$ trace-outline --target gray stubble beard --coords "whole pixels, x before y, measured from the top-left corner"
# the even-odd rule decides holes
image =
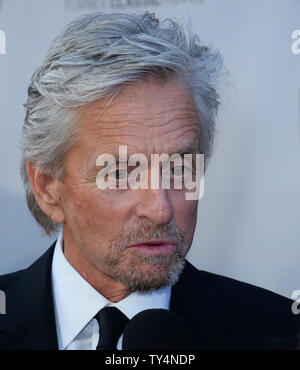
[[[120,239],[122,240],[121,247],[117,247],[121,243],[113,240],[110,247],[111,254],[107,256],[105,261],[108,268],[108,275],[114,279],[119,281],[126,285],[130,291],[147,292],[160,289],[169,285],[175,285],[184,269],[186,260],[185,259],[184,251],[186,251],[186,242],[184,237],[174,222],[167,225],[158,226],[154,232],[149,232],[149,227],[143,227],[128,233],[122,232]],[[177,245],[176,253],[169,255],[154,255],[146,256],[126,250],[126,246],[138,243],[143,240],[151,240],[154,239],[171,239],[175,241]],[[112,254],[119,249],[120,252],[115,256]]]

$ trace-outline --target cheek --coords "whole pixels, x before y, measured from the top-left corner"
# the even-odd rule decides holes
[[[110,239],[120,233],[120,226],[126,223],[130,210],[127,202],[117,197],[112,197],[107,194],[103,194],[96,188],[90,186],[78,187],[73,186],[67,189],[65,203],[66,219],[70,226],[72,226],[73,232],[89,235],[89,238],[98,237],[101,235],[102,238]]]
[[[65,189],[64,195],[64,208],[66,216],[66,221],[69,225],[80,229],[85,228],[89,229],[94,227],[98,224],[103,222],[104,217],[103,216],[103,211],[105,211],[105,205],[101,202],[97,193],[93,190],[88,187],[76,187],[70,186]]]
[[[175,221],[181,229],[186,236],[192,237],[196,225],[197,219],[197,214],[198,200],[186,200],[184,192],[180,194],[176,194],[173,198],[173,202],[175,213]]]

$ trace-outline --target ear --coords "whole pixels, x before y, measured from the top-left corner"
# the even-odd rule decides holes
[[[39,168],[34,166],[34,163],[28,160],[27,165],[27,172],[34,194],[36,200],[38,204],[42,211],[54,221],[58,223],[62,223],[65,222],[65,218],[62,206],[60,195],[60,188],[61,182],[55,178]]]

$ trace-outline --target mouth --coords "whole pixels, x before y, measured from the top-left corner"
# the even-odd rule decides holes
[[[164,254],[172,254],[176,252],[177,246],[173,241],[165,240],[150,240],[152,241],[147,241],[137,244],[130,245],[125,248],[127,249],[136,250],[140,251],[144,253],[151,254],[163,253]]]

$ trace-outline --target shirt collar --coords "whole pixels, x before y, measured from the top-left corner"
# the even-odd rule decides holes
[[[64,255],[63,250],[63,230],[61,230],[56,243],[54,253],[52,265],[52,285],[57,332],[59,348],[65,349],[93,318],[100,309],[107,305],[114,306],[118,308],[130,319],[141,311],[148,309],[155,308],[169,309],[170,305],[171,285],[161,289],[145,293],[136,292],[132,293],[120,301],[115,303],[110,301],[89,284],[69,262]]]

